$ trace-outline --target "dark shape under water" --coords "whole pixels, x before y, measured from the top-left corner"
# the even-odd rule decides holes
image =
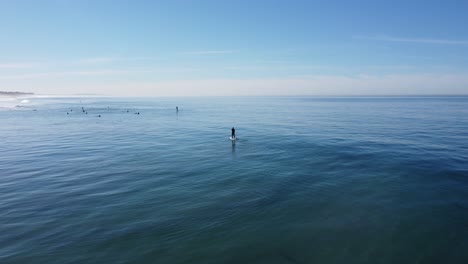
[[[281,252],[279,255],[283,258],[287,260],[288,262],[298,264],[302,264],[302,263],[295,259],[291,256],[288,254],[284,252]]]
[[[454,204],[456,205],[455,206],[460,209],[467,210],[468,212],[468,207],[463,205],[459,202],[458,202]]]

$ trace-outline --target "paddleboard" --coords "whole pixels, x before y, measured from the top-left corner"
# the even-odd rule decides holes
[[[232,138],[234,137],[230,137],[228,138],[232,141],[236,141],[237,138],[236,137]]]

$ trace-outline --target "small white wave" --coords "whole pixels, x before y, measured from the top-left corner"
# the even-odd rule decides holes
[[[30,99],[32,98],[28,98],[8,97],[0,96],[0,108],[4,109],[15,109],[23,107],[26,105],[30,106],[32,103]]]
[[[13,98],[0,97],[0,108],[5,109],[13,108],[16,104],[15,99]]]

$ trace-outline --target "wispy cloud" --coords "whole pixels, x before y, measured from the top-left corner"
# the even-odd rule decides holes
[[[89,64],[94,64],[109,63],[121,61],[127,61],[125,62],[134,61],[152,61],[157,60],[157,58],[151,57],[93,57],[89,58],[84,58],[80,59],[77,61],[78,63]]]
[[[164,67],[159,68],[154,68],[132,69],[104,69],[94,70],[72,71],[60,71],[48,72],[28,73],[22,74],[0,75],[0,80],[12,80],[35,79],[41,79],[52,80],[49,78],[65,77],[88,76],[96,76],[133,74],[133,75],[158,73],[162,74],[173,73],[180,73],[195,72],[200,70],[199,68],[181,67],[172,68]]]
[[[312,71],[321,70],[338,70],[340,67],[335,67],[323,65],[312,65],[290,64],[285,64],[287,63],[279,64],[281,63],[273,64],[266,64],[268,65],[262,64],[240,65],[235,65],[223,67],[219,68],[229,70],[234,70],[245,71],[243,70],[251,71],[255,70],[262,71],[281,70],[279,71],[302,70],[308,70]]]
[[[468,45],[468,40],[455,40],[443,39],[421,38],[415,38],[395,37],[383,35],[375,36],[361,36],[357,35],[352,37],[356,39],[374,40],[379,41],[396,42],[417,43],[428,44],[449,45]]]
[[[129,71],[121,70],[97,70],[95,71],[75,71],[53,72],[34,73],[24,74],[20,74],[8,75],[0,76],[0,79],[25,79],[44,78],[52,77],[75,76],[92,76],[107,75],[124,74],[129,73]]]
[[[27,68],[31,68],[35,66],[35,64],[31,63],[0,63],[0,69],[18,69]]]
[[[204,51],[193,51],[181,52],[181,54],[196,55],[204,55],[221,54],[227,54],[234,53],[234,51],[232,50],[206,50]]]
[[[103,63],[112,62],[116,60],[116,58],[110,57],[96,57],[92,58],[87,58],[79,59],[78,62],[81,63],[92,64],[99,63]]]

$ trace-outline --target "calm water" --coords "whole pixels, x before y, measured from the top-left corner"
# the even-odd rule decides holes
[[[131,99],[79,98],[32,99],[19,108],[0,109],[0,263],[171,263],[425,263],[468,263],[468,98],[215,98]],[[239,140],[234,146],[229,139],[231,126],[236,127]],[[88,111],[88,116],[81,112],[82,106]],[[175,105],[181,110],[176,114]]]

